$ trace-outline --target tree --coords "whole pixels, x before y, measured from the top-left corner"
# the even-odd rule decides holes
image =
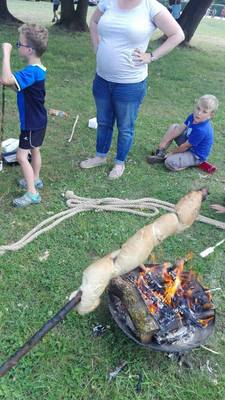
[[[61,0],[61,17],[59,23],[59,24],[64,26],[67,28],[72,29],[76,31],[88,31],[88,26],[86,20],[87,16],[88,4],[88,0],[78,0],[78,2],[75,11],[74,5],[74,1],[72,0]]]
[[[213,1],[211,0],[190,0],[185,7],[182,13],[177,21],[179,23],[183,30],[185,35],[185,39],[183,43],[181,44],[186,44],[190,42],[191,39],[201,20],[206,13],[207,9],[209,8]]]
[[[0,23],[3,22],[5,23],[10,22],[21,22],[10,13],[7,6],[7,0],[0,0]]]

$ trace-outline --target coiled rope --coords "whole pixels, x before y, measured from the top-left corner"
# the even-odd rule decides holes
[[[67,191],[65,195],[69,209],[58,213],[44,220],[36,226],[18,241],[7,245],[0,246],[0,255],[3,255],[7,251],[16,251],[22,248],[42,234],[50,230],[67,219],[70,218],[79,213],[93,210],[97,212],[102,211],[109,211],[124,212],[150,218],[154,217],[159,213],[159,209],[163,209],[170,212],[174,212],[175,208],[174,204],[154,198],[145,198],[133,200],[114,198],[108,198],[96,199],[80,197],[76,195],[71,191]],[[199,214],[197,221],[212,225],[220,229],[225,229],[225,223],[200,215]],[[149,210],[149,212],[143,211],[141,210]]]

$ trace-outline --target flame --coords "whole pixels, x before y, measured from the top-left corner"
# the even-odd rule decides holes
[[[214,309],[211,299],[211,294],[209,290],[204,289],[199,283],[197,275],[191,270],[187,272],[183,270],[185,262],[192,256],[190,252],[185,258],[178,260],[173,266],[170,262],[165,262],[162,264],[140,265],[140,272],[134,281],[145,303],[150,314],[155,314],[156,319],[163,313],[169,313],[168,309],[173,309],[176,315],[179,320],[188,319],[195,321],[201,324],[204,329],[214,317],[212,314],[206,318],[203,317],[204,313]],[[200,317],[195,319],[195,313]]]
[[[199,319],[198,321],[203,327],[207,327],[209,323],[214,317],[211,317],[207,319]]]
[[[184,260],[183,259],[179,260],[178,260],[176,264],[176,269],[175,267],[174,271],[176,274],[175,279],[174,281],[170,273],[167,272],[168,270],[164,273],[164,280],[166,284],[166,287],[164,299],[166,303],[167,304],[171,304],[171,302],[173,298],[181,284],[181,280],[180,276],[183,271],[184,267]]]
[[[172,299],[174,296],[177,290],[180,286],[181,281],[180,281],[179,277],[176,277],[175,281],[172,283],[170,282],[167,286],[165,293],[165,295],[164,299],[167,304],[171,304]]]

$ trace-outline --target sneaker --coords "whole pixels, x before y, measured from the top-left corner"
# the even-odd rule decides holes
[[[114,168],[113,168],[109,174],[108,178],[112,180],[120,178],[123,174],[125,169],[125,165],[123,164],[115,164]]]
[[[16,207],[20,208],[25,207],[32,204],[39,204],[41,201],[41,197],[39,193],[36,193],[35,195],[29,192],[27,192],[21,197],[17,198],[13,200],[13,205]]]
[[[42,179],[39,178],[34,181],[35,187],[37,189],[42,189],[44,185]],[[27,189],[27,183],[25,179],[20,179],[18,182],[19,186],[23,189]]]
[[[85,160],[80,163],[80,167],[84,169],[92,168],[100,166],[106,164],[106,158],[104,157],[105,158],[97,156],[96,157]]]
[[[151,155],[147,157],[147,162],[150,164],[160,163],[164,162],[165,158],[165,150],[163,149],[157,149],[156,151],[151,154]]]

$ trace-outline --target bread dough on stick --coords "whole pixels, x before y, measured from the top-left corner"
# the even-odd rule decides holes
[[[82,297],[80,302],[76,308],[78,313],[82,315],[92,311],[99,305],[100,301],[100,297],[108,285],[109,281],[112,279],[115,269],[114,264],[114,260],[120,251],[121,250],[117,250],[96,261],[84,270],[82,279],[82,283],[79,290],[82,290]],[[70,295],[70,301],[76,295],[77,290]]]
[[[177,203],[174,213],[168,213],[158,218],[151,224],[144,227],[138,231],[130,238],[125,243],[122,248],[109,254],[101,259],[95,262],[85,269],[83,273],[82,283],[80,289],[82,293],[81,301],[76,308],[80,314],[85,314],[95,309],[100,304],[100,297],[111,279],[128,272],[132,270],[145,261],[155,246],[172,234],[180,232],[192,225],[198,214],[201,206],[201,203],[206,194],[203,190],[190,192]],[[71,294],[70,299],[76,295],[77,291]]]
[[[144,227],[138,231],[130,238],[125,243],[122,247],[115,261],[115,276],[122,275],[130,271],[135,268],[146,260],[153,249],[156,246],[163,240],[167,237],[173,234],[177,231],[179,223],[178,219],[175,213],[169,213],[160,217],[153,223]]]
[[[204,187],[202,190],[189,192],[185,196],[181,198],[177,204],[175,206],[175,211],[179,220],[179,232],[180,232],[189,227],[190,227],[195,220],[199,214],[199,213],[201,206],[202,200],[204,200],[208,194],[206,189]]]

